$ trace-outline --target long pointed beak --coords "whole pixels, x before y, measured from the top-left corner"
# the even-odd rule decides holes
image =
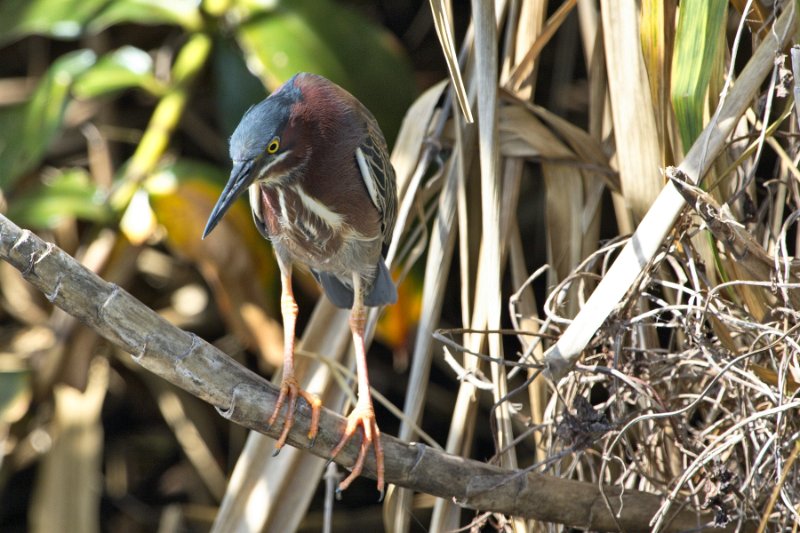
[[[253,180],[251,173],[254,161],[251,160],[240,162],[235,162],[229,179],[210,215],[202,236],[203,239],[211,232],[240,195],[246,190]]]

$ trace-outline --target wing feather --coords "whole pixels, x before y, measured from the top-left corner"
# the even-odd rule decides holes
[[[356,158],[361,175],[373,203],[381,215],[383,240],[384,244],[389,245],[395,224],[397,198],[395,173],[390,161],[386,143],[377,123],[373,117],[368,114],[367,127],[367,134],[356,151]]]

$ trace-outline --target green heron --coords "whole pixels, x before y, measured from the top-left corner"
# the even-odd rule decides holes
[[[352,473],[338,486],[342,491],[361,473],[368,450],[373,446],[376,458],[378,490],[383,494],[384,480],[383,453],[369,388],[364,337],[367,306],[379,306],[396,302],[396,289],[383,259],[393,231],[397,201],[394,171],[389,161],[386,142],[373,115],[350,93],[321,76],[301,72],[244,114],[230,141],[230,156],[234,164],[229,179],[210,216],[203,237],[209,234],[235,200],[248,189],[254,221],[261,234],[272,242],[282,278],[281,310],[284,324],[284,366],[279,398],[267,424],[272,425],[286,402],[287,412],[281,436],[276,443],[276,453],[284,444],[292,426],[297,397],[303,397],[313,409],[309,438],[312,444],[318,432],[320,399],[301,389],[294,373],[294,333],[298,308],[291,288],[292,264],[307,265],[329,299],[338,307],[351,309],[349,322],[355,347],[358,387],[357,402],[348,419],[344,435],[331,453],[334,458],[361,425],[364,436]]]

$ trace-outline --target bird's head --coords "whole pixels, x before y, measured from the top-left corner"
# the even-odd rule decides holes
[[[210,216],[203,234],[203,239],[211,232],[237,198],[254,182],[265,181],[289,174],[294,166],[298,163],[295,142],[298,137],[298,121],[292,120],[298,102],[302,101],[303,93],[295,76],[271,94],[268,98],[253,106],[246,112],[230,139],[230,155],[233,165],[229,179]]]

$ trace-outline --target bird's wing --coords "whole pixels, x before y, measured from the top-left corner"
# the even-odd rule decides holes
[[[390,242],[395,223],[397,198],[395,174],[389,158],[388,150],[382,134],[374,118],[370,117],[367,121],[367,129],[368,133],[356,149],[356,158],[360,172],[373,203],[381,215],[383,240],[386,245]]]

